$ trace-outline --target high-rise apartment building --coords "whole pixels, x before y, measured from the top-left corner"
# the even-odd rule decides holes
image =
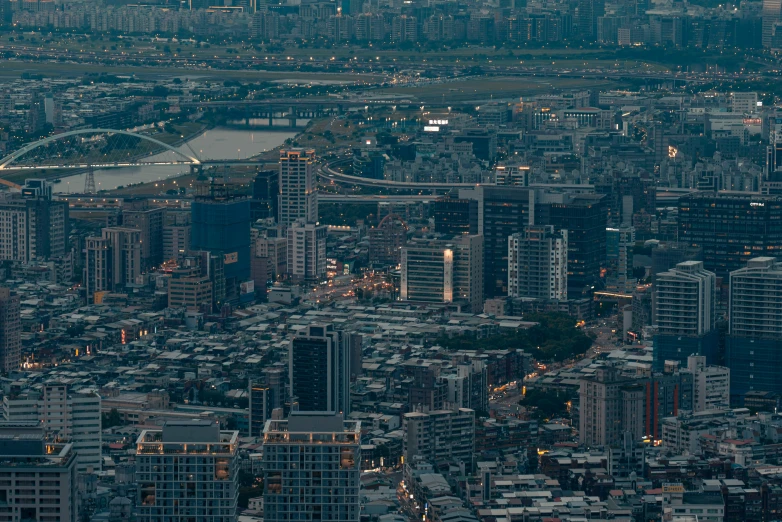
[[[377,227],[370,228],[368,232],[369,238],[369,261],[371,266],[395,266],[399,264],[401,256],[401,249],[405,245],[407,240],[408,226],[400,217],[394,214],[389,214],[382,219]]]
[[[361,428],[360,421],[344,421],[342,415],[332,412],[313,412],[293,411],[287,420],[268,420],[263,433],[264,471],[264,522],[271,522],[358,522],[360,518],[360,498]]]
[[[4,477],[0,485],[0,518],[11,521],[70,522],[77,522],[77,485],[76,454],[72,443],[65,444],[48,442],[41,427],[21,424],[0,427],[0,436],[3,442],[0,452],[0,476]]]
[[[579,392],[579,443],[588,446],[607,446],[620,443],[623,433],[629,432],[636,441],[644,434],[644,387],[630,379],[619,376],[617,370],[611,367],[601,367],[596,370],[592,376],[581,378]]]
[[[200,267],[196,266],[177,268],[172,271],[171,277],[168,282],[168,308],[183,308],[192,311],[198,311],[202,310],[211,311],[213,303],[212,283],[209,277],[202,274]]]
[[[163,241],[163,261],[174,260],[180,264],[190,249],[191,223],[191,216],[190,212],[178,211],[169,211],[168,208],[165,214],[165,219],[162,231]]]
[[[266,368],[259,377],[249,379],[249,436],[254,437],[261,437],[267,420],[271,419],[274,410],[282,407],[286,398],[285,393],[284,370],[280,368]]]
[[[412,412],[404,414],[402,419],[403,439],[403,451],[405,462],[412,462],[417,457],[422,458],[433,464],[439,461],[453,461],[463,463],[468,471],[472,468],[472,463],[475,450],[475,411],[467,408],[461,408],[454,410],[440,410],[425,412]]]
[[[326,277],[326,240],[328,233],[328,226],[315,223],[306,223],[302,221],[294,221],[287,232],[287,270],[293,280],[299,282],[320,282]]]
[[[689,355],[704,355],[708,364],[714,364],[717,359],[718,337],[715,329],[716,313],[716,275],[704,269],[702,261],[686,261],[678,264],[674,268],[656,275],[653,323],[656,327],[654,342],[654,365],[657,370],[663,369],[666,360],[675,360],[685,365]]]
[[[192,220],[191,237],[191,249],[195,251],[205,251],[223,256],[224,262],[224,273],[226,284],[226,295],[229,299],[237,295],[239,284],[250,279],[250,204],[248,199],[231,194],[229,187],[213,184],[199,193],[191,205]]]
[[[267,258],[267,269],[273,279],[287,273],[287,238],[281,237],[258,237],[255,241],[255,256],[260,257]]]
[[[350,392],[351,360],[349,334],[339,330],[335,330],[332,325],[309,325],[304,335],[295,336],[289,347],[289,380],[292,400],[297,402],[299,411],[334,411],[348,415],[350,411]]]
[[[38,407],[38,412],[41,423],[50,435],[62,440],[71,442],[77,455],[77,471],[82,472],[97,472],[101,470],[102,464],[101,397],[92,390],[74,390],[63,384],[49,384],[44,386]]]
[[[435,232],[440,234],[455,235],[463,234],[472,235],[478,235],[478,201],[474,199],[461,199],[450,194],[434,200],[434,228]]]
[[[567,229],[556,232],[552,225],[532,225],[525,228],[523,233],[512,234],[508,239],[508,296],[514,297],[567,300],[567,268],[568,238]]]
[[[693,374],[693,412],[720,409],[726,409],[730,407],[730,369],[722,366],[707,365],[705,356],[688,356],[686,371]]]
[[[0,371],[7,373],[19,369],[21,360],[21,330],[20,299],[18,294],[5,287],[0,287]]]
[[[762,44],[764,48],[774,48],[776,43],[777,34],[781,29],[777,29],[782,23],[782,1],[778,0],[763,0],[762,5]]]
[[[309,149],[294,148],[281,150],[280,154],[279,177],[280,198],[279,205],[279,224],[290,227],[296,220],[302,220],[306,223],[314,223],[318,221],[317,186],[315,172],[315,150]]]
[[[124,201],[121,217],[123,227],[132,227],[140,230],[141,244],[141,262],[143,271],[159,265],[163,260],[163,231],[166,209],[162,207],[150,208],[148,200]]]
[[[401,263],[400,300],[413,302],[453,304],[463,306],[463,311],[477,313],[482,309],[483,301],[482,286],[483,268],[483,236],[461,235],[448,238],[412,240],[402,248]]]
[[[772,196],[735,192],[698,192],[681,197],[679,201],[678,216],[679,240],[691,246],[703,248],[704,269],[714,272],[719,277],[727,279],[730,273],[744,267],[750,258],[760,256],[776,256],[782,254],[782,196]]]
[[[742,405],[744,394],[749,391],[760,391],[782,393],[782,302],[782,263],[771,257],[757,257],[749,260],[746,267],[730,273],[729,322],[729,333],[726,344],[726,363],[731,373],[731,404]]]
[[[238,459],[239,431],[221,431],[217,421],[199,420],[185,421],[167,421],[160,430],[143,430],[136,441],[136,480],[138,489],[137,518],[140,522],[185,522],[199,520],[215,522],[232,522],[236,520],[239,489],[238,479],[239,465]]]
[[[88,303],[92,303],[96,292],[114,291],[136,282],[136,278],[142,273],[141,250],[142,252],[141,233],[140,229],[125,227],[110,227],[102,229],[102,237],[88,237],[85,241],[85,250],[86,254],[84,270],[84,280]]]
[[[69,228],[68,221],[68,203],[63,201],[53,201],[50,184],[42,180],[27,180],[20,193],[4,193],[0,198],[0,225],[4,232],[0,237],[0,260],[26,263],[39,259],[50,259],[63,256],[68,252],[67,244]]]

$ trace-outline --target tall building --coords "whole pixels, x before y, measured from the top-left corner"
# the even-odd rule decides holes
[[[21,360],[21,331],[20,300],[19,295],[12,291],[6,287],[0,287],[0,372],[7,373],[19,369]]]
[[[478,201],[474,199],[461,199],[450,194],[434,200],[434,228],[435,232],[441,234],[456,235],[461,234],[474,235],[478,235]]]
[[[401,249],[405,245],[407,240],[408,226],[400,217],[395,214],[389,214],[382,219],[377,227],[372,228],[368,230],[369,240],[369,263],[373,266],[395,266],[399,264],[401,256]]]
[[[84,473],[101,471],[102,465],[101,397],[93,391],[72,390],[66,384],[48,384],[44,386],[38,408],[39,418],[48,433],[60,440],[71,442],[77,455],[77,472]]]
[[[0,450],[0,474],[4,479],[0,484],[0,498],[6,499],[0,504],[0,516],[5,520],[67,522],[77,522],[77,486],[76,455],[72,444],[66,444],[47,442],[42,427],[21,424],[0,427],[0,437],[4,441]]]
[[[332,325],[309,325],[305,334],[294,337],[289,347],[289,381],[292,401],[297,402],[299,411],[335,411],[348,415],[350,411],[350,395],[351,359],[349,334],[339,330],[335,330]]]
[[[630,379],[621,377],[614,367],[601,367],[596,370],[592,376],[581,378],[579,392],[579,443],[588,446],[607,446],[617,444],[622,440],[623,433],[629,432],[636,441],[644,435],[644,387]]]
[[[606,196],[595,194],[562,194],[557,201],[551,203],[548,210],[549,215],[546,220],[541,220],[539,224],[550,224],[555,226],[556,230],[568,230],[568,268],[567,281],[569,298],[574,299],[586,295],[591,295],[592,290],[601,286],[601,269],[606,266],[606,228],[608,216]]]
[[[463,463],[468,471],[471,470],[475,451],[475,411],[467,408],[461,408],[454,410],[440,410],[425,412],[413,412],[404,414],[402,418],[403,440],[403,453],[405,462],[413,462],[417,457],[422,458],[433,464],[442,461],[453,461]]]
[[[360,518],[360,497],[361,431],[360,421],[346,421],[341,414],[330,412],[313,412],[293,411],[287,420],[268,420],[264,429],[263,458],[264,488],[264,522],[323,521],[358,522]],[[290,455],[298,455],[302,458],[292,459]]]
[[[249,379],[249,436],[254,437],[262,437],[265,424],[267,420],[271,419],[275,409],[282,408],[286,398],[285,393],[284,372],[282,368],[266,368],[261,376]]]
[[[401,262],[400,300],[413,302],[453,304],[462,306],[465,312],[479,313],[483,305],[482,281],[483,273],[483,236],[461,235],[448,238],[415,240],[408,243],[402,248]]]
[[[694,247],[703,248],[704,269],[714,272],[718,277],[727,279],[730,273],[744,267],[750,258],[758,256],[773,256],[782,255],[782,196],[769,196],[750,193],[728,192],[697,192],[685,196],[679,199],[678,218],[679,241]]]
[[[208,276],[202,274],[200,267],[196,266],[177,268],[172,271],[171,277],[168,282],[168,308],[183,308],[190,311],[202,311],[211,312],[213,304],[212,282]]]
[[[84,282],[88,303],[94,302],[96,292],[115,291],[135,283],[137,278],[142,272],[141,252],[142,248],[141,237],[141,231],[135,228],[119,227],[108,227],[103,229],[101,238],[89,237],[85,240],[85,251]]]
[[[248,199],[232,195],[229,187],[212,184],[196,196],[191,205],[192,220],[191,237],[191,249],[195,251],[206,251],[224,257],[224,273],[226,284],[226,296],[230,299],[237,295],[239,284],[250,279],[250,204]]]
[[[730,405],[730,369],[722,366],[707,365],[705,356],[688,356],[686,371],[693,374],[693,406],[692,411],[696,413],[702,411],[721,409],[728,409]]]
[[[171,211],[167,209],[165,215],[165,219],[162,231],[163,243],[163,261],[173,260],[180,264],[190,250],[191,224],[191,216],[190,212],[176,211]]]
[[[483,236],[483,276],[484,284],[483,297],[487,298],[507,295],[508,277],[508,236],[522,230],[527,226],[535,223],[534,215],[535,209],[535,190],[523,187],[478,186],[475,190],[460,190],[460,198],[478,199],[478,233]]]
[[[775,48],[775,37],[780,30],[778,27],[782,22],[782,1],[778,0],[763,0],[762,5],[762,44],[764,48]]]
[[[3,234],[0,234],[0,260],[27,263],[39,259],[50,259],[64,256],[68,250],[69,217],[67,201],[52,201],[51,185],[44,180],[29,179],[19,193],[4,193],[0,198],[0,223],[3,223]]]
[[[251,215],[252,222],[261,219],[273,218],[276,222],[279,218],[278,214],[279,210],[280,188],[279,182],[280,180],[280,175],[279,171],[273,170],[264,170],[258,172],[254,178],[252,188]]]
[[[743,404],[743,395],[749,391],[762,391],[782,394],[782,301],[782,263],[771,257],[757,257],[749,260],[747,266],[730,274],[729,325],[725,359],[731,374],[731,404]]]
[[[556,232],[552,225],[526,226],[524,232],[511,235],[508,239],[508,296],[513,297],[567,300],[567,267],[568,239],[567,229]]]
[[[144,199],[139,201],[127,201],[123,203],[122,218],[122,226],[127,227],[132,227],[140,230],[141,246],[141,261],[143,270],[148,270],[159,265],[164,261],[163,250],[163,230],[166,210],[164,207],[150,208],[148,200]]]
[[[606,265],[609,270],[610,276],[605,284],[619,292],[632,292],[636,286],[635,282],[632,276],[632,250],[635,243],[635,229],[631,226],[623,225],[618,228],[606,228]]]
[[[85,240],[85,250],[84,273],[83,280],[88,304],[94,302],[96,298],[96,293],[106,291],[110,289],[110,284],[109,280],[111,260],[111,253],[108,240],[101,237],[87,237]]]
[[[320,282],[326,277],[326,240],[328,233],[328,226],[315,223],[306,223],[302,221],[295,221],[290,226],[287,233],[287,272],[295,282]]]
[[[287,238],[281,237],[258,237],[255,241],[255,253],[256,257],[268,258],[267,268],[272,278],[280,277],[287,273]]]
[[[200,419],[185,421],[167,421],[160,430],[143,430],[136,441],[136,481],[138,490],[137,519],[141,522],[157,522],[205,520],[217,522],[230,522],[236,520],[239,491],[238,475],[239,469],[238,449],[239,445],[239,431],[221,431],[218,422]]]
[[[675,360],[685,365],[689,355],[704,355],[708,364],[717,363],[718,336],[715,328],[716,316],[716,276],[703,268],[703,261],[686,261],[678,264],[675,268],[656,275],[656,281],[653,317],[653,323],[656,327],[654,342],[654,366],[658,371],[663,368],[666,360]]]
[[[577,19],[579,33],[582,39],[586,41],[595,41],[597,34],[597,22],[599,18],[605,15],[605,4],[604,0],[578,0],[578,21]]]
[[[292,148],[294,149],[284,149],[280,151],[279,180],[280,196],[278,221],[281,225],[290,226],[297,220],[302,220],[306,223],[314,223],[318,221],[317,186],[315,172],[315,151],[311,149]]]

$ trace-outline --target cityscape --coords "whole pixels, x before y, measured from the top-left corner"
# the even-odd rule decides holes
[[[782,0],[278,0],[0,0],[0,522],[782,522],[782,230]]]

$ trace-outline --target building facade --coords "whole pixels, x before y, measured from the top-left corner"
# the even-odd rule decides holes
[[[279,223],[284,226],[291,226],[295,221],[302,220],[306,223],[314,223],[318,221],[317,185],[315,173],[315,153],[314,149],[293,148],[280,150],[279,179],[280,198],[279,203]]]
[[[350,361],[351,357],[349,335],[344,332],[334,329],[332,325],[309,325],[305,334],[294,337],[289,347],[289,379],[292,400],[296,402],[300,411],[334,411],[348,415],[350,411],[350,378],[351,374]]]
[[[294,221],[287,232],[287,271],[293,280],[299,282],[320,282],[326,278],[326,240],[328,233],[328,226],[315,223],[306,223],[302,221]]]
[[[566,229],[556,232],[552,225],[537,226],[533,225],[525,228],[524,232],[511,235],[508,239],[508,296],[567,300],[567,267],[568,237]]]
[[[18,294],[5,287],[0,287],[0,369],[4,374],[19,369],[21,361],[21,330],[20,299]]]
[[[405,462],[413,462],[417,457],[422,458],[434,465],[439,462],[454,462],[463,463],[468,470],[472,469],[472,462],[475,449],[475,411],[467,408],[461,408],[454,410],[438,410],[426,412],[413,412],[404,414],[402,419],[403,437],[403,451]]]

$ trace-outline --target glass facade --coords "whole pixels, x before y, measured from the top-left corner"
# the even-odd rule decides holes
[[[191,249],[195,251],[206,251],[223,254],[224,260],[224,268],[226,281],[233,280],[234,285],[250,279],[250,202],[246,199],[219,200],[205,199],[196,199],[191,206],[192,219],[191,240]]]

